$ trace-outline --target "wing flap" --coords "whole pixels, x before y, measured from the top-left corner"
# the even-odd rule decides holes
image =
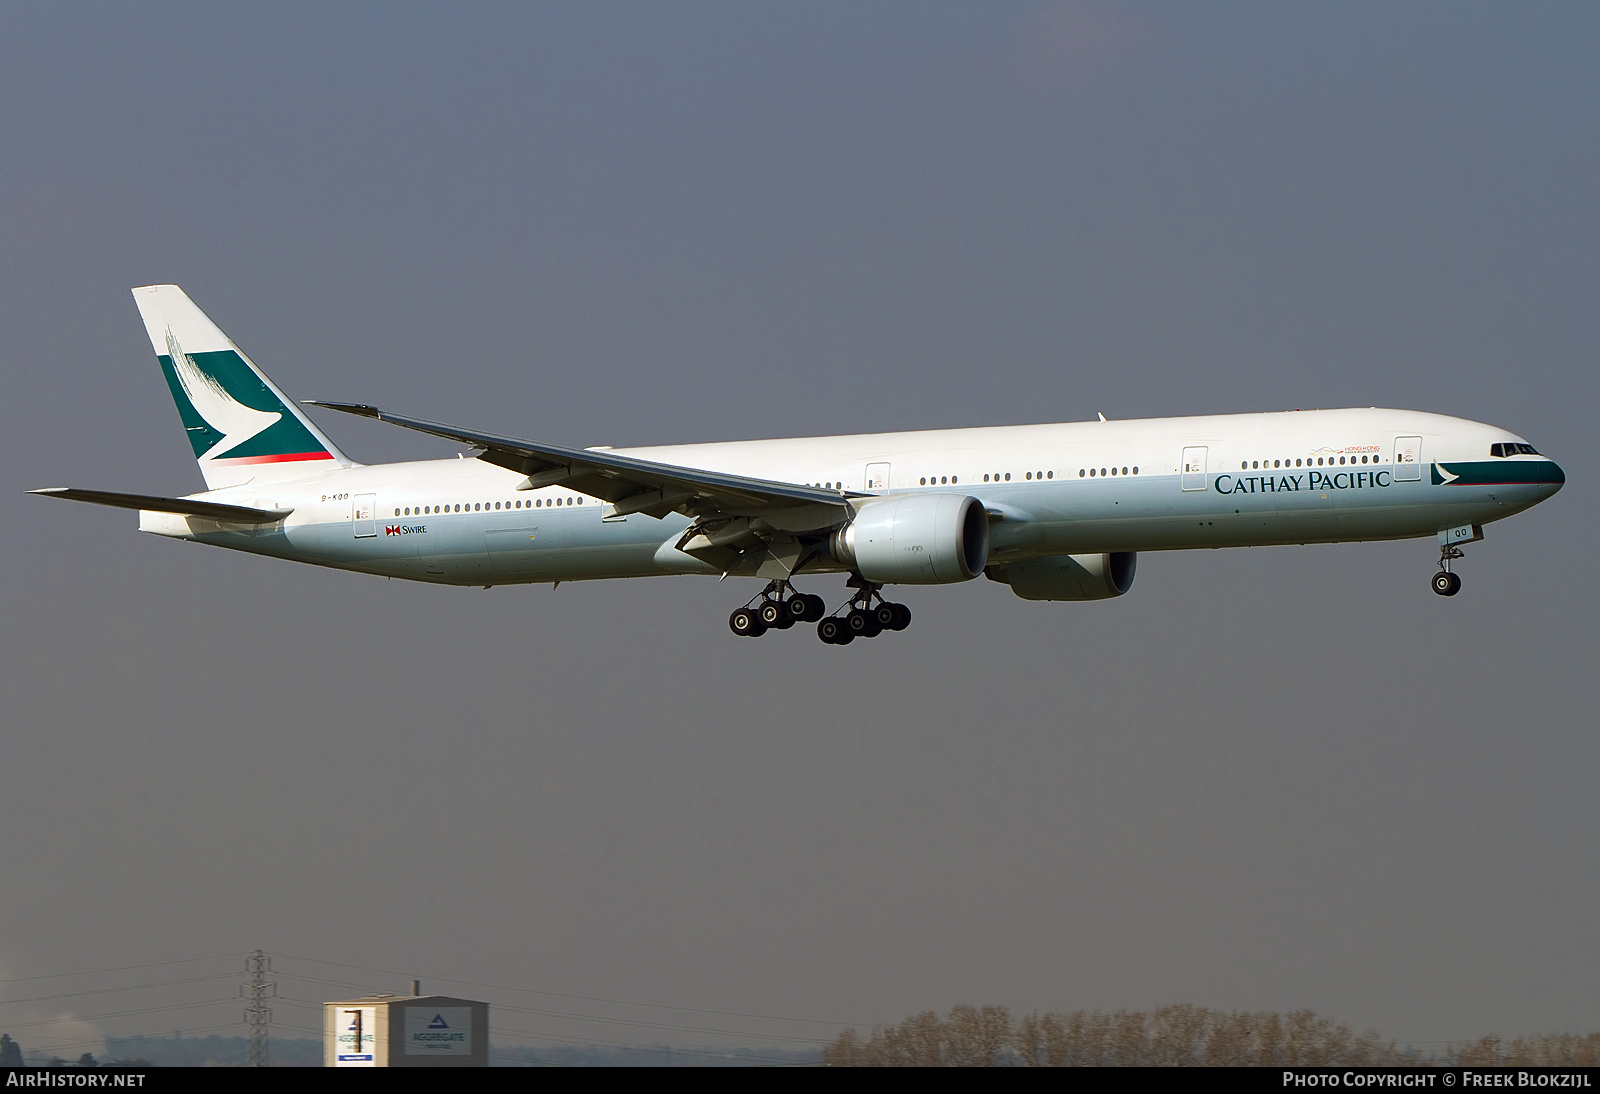
[[[255,524],[268,524],[280,521],[292,513],[293,509],[265,510],[251,507],[189,499],[66,488],[45,488],[28,491],[33,494],[132,510],[173,513],[232,523]]]

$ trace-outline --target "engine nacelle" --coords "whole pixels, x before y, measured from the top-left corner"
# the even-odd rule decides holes
[[[868,581],[880,584],[942,584],[969,580],[985,570],[989,547],[989,523],[983,504],[973,497],[954,494],[917,494],[887,497],[862,503],[850,523],[832,533],[830,548],[835,560],[855,570]]]
[[[1010,585],[1016,595],[1024,599],[1042,601],[1083,601],[1113,598],[1125,594],[1131,587],[1135,575],[1137,554],[1133,552],[1052,556],[1036,558],[991,569],[988,576]]]

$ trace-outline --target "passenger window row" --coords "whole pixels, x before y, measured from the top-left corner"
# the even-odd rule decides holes
[[[1139,474],[1139,466],[1123,467],[1080,468],[1079,478]],[[1054,480],[1054,470],[1026,471],[1023,476],[1023,481],[1037,481]],[[919,479],[919,485],[941,485],[946,483],[955,484],[958,480],[957,476],[939,477],[930,476]],[[989,483],[1011,482],[1012,473],[993,473],[983,475],[983,482]]]
[[[405,516],[468,512],[534,508],[582,505],[584,500],[582,496],[565,496],[548,499],[538,498],[525,502],[520,499],[514,501],[473,503],[395,508],[394,516]]]
[[[1278,468],[1345,465],[1348,457],[1340,456],[1336,460],[1332,457],[1323,458],[1311,459],[1241,461],[1241,470],[1252,469],[1273,469]],[[1347,462],[1351,465],[1369,463],[1369,455],[1363,455],[1358,458],[1350,455]],[[1381,462],[1380,457],[1372,454],[1370,462],[1374,464]]]

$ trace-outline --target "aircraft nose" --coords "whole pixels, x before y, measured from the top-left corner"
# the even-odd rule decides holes
[[[1566,478],[1564,471],[1555,461],[1551,460],[1550,464],[1551,476],[1550,481],[1553,487],[1552,493],[1560,489],[1565,482]]]

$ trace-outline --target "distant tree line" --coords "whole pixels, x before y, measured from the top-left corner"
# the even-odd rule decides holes
[[[876,1027],[865,1040],[853,1030],[843,1032],[821,1051],[824,1066],[1586,1066],[1600,1065],[1600,1034],[1555,1034],[1507,1040],[1491,1035],[1435,1053],[1403,1048],[1371,1031],[1359,1034],[1305,1009],[1288,1013],[1224,1011],[1188,1005],[1165,1006],[1149,1011],[1034,1013],[1014,1021],[1008,1007],[958,1005],[943,1019],[931,1011],[909,1017],[901,1024]]]
[[[242,1037],[221,1037],[213,1035],[202,1038],[182,1036],[106,1038],[103,1061],[87,1051],[73,1060],[41,1052],[24,1053],[20,1045],[7,1034],[0,1033],[0,1067],[45,1066],[99,1067],[104,1066],[244,1066],[247,1040]],[[275,1040],[270,1041],[273,1062],[282,1066],[322,1066],[323,1049],[320,1041],[308,1039]]]

